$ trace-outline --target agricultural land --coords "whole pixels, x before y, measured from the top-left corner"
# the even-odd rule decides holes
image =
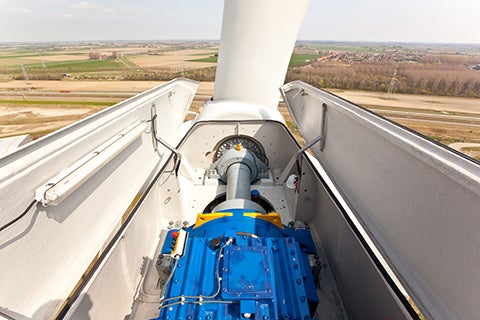
[[[203,103],[213,95],[213,84],[218,54],[218,42],[189,42],[174,41],[170,42],[107,42],[28,44],[0,44],[0,138],[27,133],[36,138],[74,122],[145,90],[177,77],[188,77],[202,82],[192,105],[192,111],[198,111]],[[291,59],[286,81],[300,80],[333,93],[460,151],[480,161],[480,47],[472,45],[384,44],[318,42],[299,42]],[[284,105],[280,103],[280,109],[290,127],[295,130]]]

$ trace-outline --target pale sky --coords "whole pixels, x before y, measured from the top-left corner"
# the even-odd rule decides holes
[[[220,35],[223,0],[44,0],[0,0],[0,42],[25,41],[129,40],[162,40],[207,39],[218,40]],[[375,0],[312,0],[310,7],[299,35],[300,40],[370,41],[471,43],[480,44],[480,0],[407,0],[397,1]]]

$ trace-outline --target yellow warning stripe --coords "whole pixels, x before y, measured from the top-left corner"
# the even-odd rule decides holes
[[[244,216],[261,219],[270,222],[278,227],[283,230],[284,228],[283,223],[282,225],[280,214],[276,212],[272,212],[265,214],[260,213],[256,212],[251,212],[247,213],[244,213]]]
[[[257,212],[246,212],[242,216],[261,219],[271,223],[283,230],[285,228],[281,221],[280,214],[276,212],[272,212],[265,214]],[[230,217],[234,214],[230,212],[214,212],[212,213],[201,213],[197,215],[196,223],[195,224],[194,229],[200,226],[213,220],[225,217]]]
[[[226,217],[233,216],[233,213],[223,212],[214,212],[212,213],[202,213],[198,214],[194,228],[196,228],[210,221],[220,218]]]

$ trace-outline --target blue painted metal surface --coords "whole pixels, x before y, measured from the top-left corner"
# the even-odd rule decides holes
[[[266,220],[244,216],[244,210],[233,210],[233,215],[212,220],[195,229],[195,225],[187,229],[188,237],[184,255],[175,262],[172,268],[173,274],[167,285],[160,307],[159,319],[211,320],[216,319],[303,319],[313,319],[312,315],[318,303],[314,281],[307,254],[315,254],[313,243],[310,234],[307,230],[294,230],[287,228],[282,229]],[[163,247],[168,251],[169,243]],[[167,237],[171,242],[171,233]]]

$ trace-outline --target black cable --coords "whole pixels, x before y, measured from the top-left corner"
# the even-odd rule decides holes
[[[9,227],[24,217],[30,210],[36,202],[36,200],[33,200],[23,212],[17,217],[1,227],[0,228],[0,232],[1,232]]]

